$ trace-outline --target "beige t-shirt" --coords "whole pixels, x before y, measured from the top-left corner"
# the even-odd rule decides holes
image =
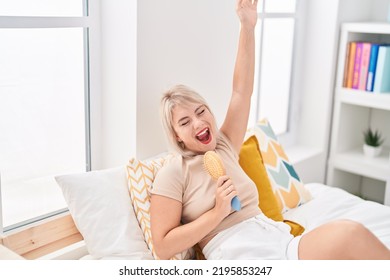
[[[165,196],[176,200],[182,203],[182,223],[185,224],[194,220],[215,206],[215,199],[216,183],[207,172],[203,165],[203,155],[197,155],[186,157],[180,155],[176,155],[165,162],[163,167],[158,172],[151,189],[149,193]],[[226,174],[231,178],[236,188],[241,204],[241,210],[237,212],[233,210],[221,223],[204,238],[204,241],[212,237],[221,231],[249,218],[258,215],[261,211],[258,206],[258,195],[256,186],[241,168],[238,161],[238,156],[228,139],[220,131],[215,151],[221,158],[226,170]]]

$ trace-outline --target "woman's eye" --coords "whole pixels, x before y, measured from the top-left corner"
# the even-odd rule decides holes
[[[185,126],[190,122],[188,121],[181,123],[181,126]]]
[[[205,109],[201,109],[203,110],[199,111],[198,115],[202,115],[205,111]]]

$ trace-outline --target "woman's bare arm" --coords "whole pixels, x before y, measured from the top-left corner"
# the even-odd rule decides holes
[[[216,203],[214,207],[192,222],[182,225],[180,223],[182,212],[182,203],[176,200],[164,196],[153,194],[151,198],[151,227],[153,244],[157,255],[161,259],[168,259],[181,252],[192,247],[204,238],[210,232],[230,213],[231,209],[230,201],[237,193],[231,180],[226,176],[222,176],[217,180],[216,197]]]
[[[229,138],[237,152],[239,152],[241,146],[247,129],[250,107],[251,96],[253,91],[255,54],[255,27],[257,20],[257,0],[237,0],[237,5],[236,10],[241,22],[237,56],[234,70],[232,95],[225,120],[220,130]]]

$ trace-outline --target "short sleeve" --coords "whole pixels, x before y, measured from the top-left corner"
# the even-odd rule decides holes
[[[163,166],[157,173],[155,179],[149,193],[163,196],[174,199],[182,203],[183,201],[183,192],[184,188],[183,179],[183,173],[182,173],[180,160],[176,157],[169,159],[165,162]]]
[[[221,149],[226,151],[230,151],[233,154],[234,158],[238,160],[239,159],[239,155],[237,151],[234,149],[232,144],[230,140],[222,131],[219,131],[219,140],[217,143],[217,149]]]

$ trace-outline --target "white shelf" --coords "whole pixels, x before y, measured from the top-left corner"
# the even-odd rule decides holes
[[[390,170],[390,161],[389,157],[390,147],[384,147],[380,156],[373,158],[368,157],[363,154],[363,148],[356,149],[341,153],[335,155],[332,161],[334,168],[335,168],[352,173],[379,180],[385,181],[389,178]]]
[[[377,93],[343,88],[336,91],[336,93],[341,102],[348,104],[356,105],[373,108],[386,110],[390,110],[390,93]]]
[[[342,24],[337,65],[337,73],[335,87],[334,109],[333,114],[329,164],[327,172],[327,183],[331,185],[334,184],[342,188],[351,185],[356,185],[360,188],[370,187],[370,180],[356,180],[357,176],[349,176],[344,173],[354,174],[365,178],[369,178],[384,182],[385,188],[384,203],[390,206],[390,161],[389,156],[390,146],[390,128],[390,93],[377,93],[346,88],[342,87],[344,79],[345,63],[348,42],[355,41],[363,41],[385,43],[390,43],[390,23],[366,22],[360,22],[358,23],[346,23]],[[377,128],[385,138],[385,144],[388,148],[384,148],[380,156],[375,158],[366,157],[363,153],[363,145],[362,132],[370,126]],[[377,190],[372,190],[372,194],[378,194]],[[346,104],[354,106],[342,106]],[[345,171],[343,172],[337,172],[336,170]]]
[[[344,23],[342,27],[342,31],[347,32],[363,33],[378,34],[390,34],[390,23],[384,22],[361,22],[357,23]]]

